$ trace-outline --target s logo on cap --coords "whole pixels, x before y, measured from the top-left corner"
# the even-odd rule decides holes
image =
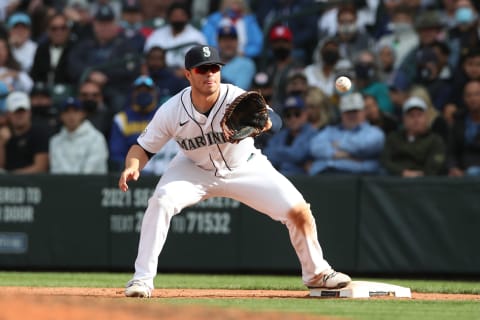
[[[204,57],[210,57],[211,55],[210,48],[208,47],[203,47],[203,53]]]

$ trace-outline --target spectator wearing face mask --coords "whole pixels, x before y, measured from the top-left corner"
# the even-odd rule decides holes
[[[346,5],[340,7],[337,14],[337,23],[338,25],[335,37],[339,45],[339,54],[341,58],[345,58],[351,60],[353,60],[356,53],[360,51],[365,50],[372,47],[374,43],[370,35],[365,31],[358,28],[357,23],[357,11],[353,5]]]
[[[466,51],[472,48],[479,47],[480,45],[480,35],[478,30],[479,24],[479,19],[477,11],[470,0],[458,0],[455,4],[455,21],[456,25],[448,31],[449,42],[452,48],[452,61],[455,65],[459,60],[461,55]]]
[[[389,113],[394,113],[394,107],[391,100],[388,86],[378,78],[378,68],[376,56],[370,51],[361,51],[355,60],[354,67],[355,72],[354,85],[361,93],[368,95],[374,96],[379,105],[380,109],[384,112]]]
[[[435,51],[429,47],[418,50],[416,62],[417,69],[415,81],[416,83],[420,84],[426,88],[432,100],[434,107],[438,110],[442,110],[443,106],[448,102],[450,98],[452,85],[450,79],[443,79],[440,77],[441,67],[439,63],[439,59]]]
[[[261,53],[263,46],[263,40],[262,31],[257,21],[256,17],[249,8],[248,1],[242,0],[222,0],[220,6],[219,10],[214,12],[205,18],[205,22],[202,27],[202,31],[206,37],[209,45],[217,47],[219,43],[217,35],[219,29],[226,26],[234,26],[237,36],[237,51],[240,56],[245,56],[251,58],[255,58]]]
[[[291,70],[303,67],[303,64],[292,56],[293,42],[293,35],[291,31],[288,27],[281,25],[277,25],[272,28],[269,33],[269,44],[273,57],[273,61],[271,61],[265,70],[271,80],[273,89],[272,101],[272,107],[278,111],[280,105],[282,105],[286,98],[286,88],[288,76]]]
[[[181,90],[189,85],[187,80],[183,77],[178,77],[174,69],[166,65],[166,51],[158,46],[155,46],[150,48],[148,52],[145,53],[145,61],[143,66],[146,70],[145,74],[152,78],[156,85],[158,94],[158,102],[161,104],[169,98],[176,94]]]
[[[332,97],[335,92],[335,82],[336,76],[335,69],[336,65],[339,60],[339,46],[338,41],[333,38],[327,38],[319,43],[316,50],[313,58],[315,62],[305,67],[305,73],[309,85],[320,88],[327,96]]]
[[[147,76],[140,76],[133,82],[133,92],[131,96],[131,102],[125,110],[114,115],[109,144],[111,169],[116,170],[121,169],[124,163],[125,157],[130,147],[135,144],[138,137],[143,131],[148,123],[153,117],[157,108],[157,95],[154,80]]]
[[[392,14],[391,21],[389,24],[389,33],[380,38],[377,43],[377,47],[388,47],[393,49],[395,55],[394,68],[398,68],[402,63],[405,58],[410,52],[412,50],[418,46],[419,41],[419,37],[414,27],[414,17],[408,7],[402,5],[394,8]]]
[[[157,29],[147,38],[144,49],[144,52],[148,52],[151,47],[158,46],[166,50],[166,60],[167,66],[174,68],[184,68],[184,58],[187,51],[193,46],[199,44],[207,44],[207,40],[201,31],[194,27],[190,22],[191,16],[190,11],[187,6],[182,3],[173,2],[167,12],[167,24]]]

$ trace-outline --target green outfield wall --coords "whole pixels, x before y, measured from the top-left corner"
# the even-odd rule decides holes
[[[480,179],[427,178],[407,179],[388,177],[323,176],[290,178],[310,203],[316,219],[319,236],[326,259],[337,268],[348,272],[394,274],[453,274],[480,275]],[[133,183],[126,194],[117,189],[117,176],[34,175],[30,176],[0,175],[0,269],[118,270],[132,270],[135,258],[143,212],[157,182],[157,177],[145,176]],[[295,253],[290,244],[286,227],[236,201],[224,198],[213,198],[188,208],[173,218],[166,245],[160,256],[159,267],[160,271],[193,272],[298,272],[300,268]]]

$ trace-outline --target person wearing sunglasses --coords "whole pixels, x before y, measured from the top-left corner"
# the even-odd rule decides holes
[[[74,44],[74,42],[70,36],[70,29],[67,17],[64,14],[58,13],[49,18],[46,34],[46,40],[39,43],[34,57],[33,64],[30,74],[35,83],[39,82],[44,83],[50,88],[57,84],[72,85],[76,84],[67,72],[69,69],[68,56]]]
[[[309,157],[309,151],[310,141],[312,137],[316,132],[315,128],[308,122],[308,113],[303,99],[299,96],[291,96],[286,99],[283,108],[283,113],[284,127],[277,133],[272,136],[263,152],[276,168],[284,175],[302,175],[306,174],[305,165]]]
[[[184,208],[211,197],[224,197],[233,199],[253,208],[286,225],[301,264],[304,284],[309,287],[337,288],[346,286],[351,280],[349,276],[334,270],[324,258],[318,240],[314,217],[302,195],[289,180],[275,169],[267,158],[254,145],[254,139],[249,137],[234,143],[228,141],[222,131],[221,122],[228,106],[245,90],[230,84],[220,83],[223,63],[216,48],[209,46],[193,46],[185,56],[185,76],[191,85],[160,106],[153,118],[128,152],[125,161],[125,168],[121,174],[118,183],[119,189],[127,192],[129,180],[138,180],[141,171],[152,156],[161,150],[170,139],[176,140],[180,150],[163,174],[148,204],[143,220],[133,278],[127,284],[125,291],[126,297],[150,297],[154,286],[154,278],[157,272],[158,258],[166,241],[171,219]],[[281,121],[271,108],[265,130],[278,130]]]

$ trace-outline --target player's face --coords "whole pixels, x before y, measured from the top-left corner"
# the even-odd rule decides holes
[[[212,64],[210,65],[203,65],[186,71],[186,76],[192,86],[192,90],[196,91],[204,95],[210,95],[218,91],[219,89],[221,73],[220,74],[221,65]]]

